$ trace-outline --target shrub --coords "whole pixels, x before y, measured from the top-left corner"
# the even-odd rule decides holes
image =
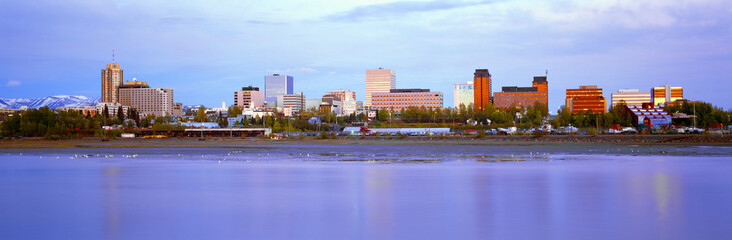
[[[477,133],[476,138],[481,138],[485,137],[486,134],[484,130],[478,130]]]

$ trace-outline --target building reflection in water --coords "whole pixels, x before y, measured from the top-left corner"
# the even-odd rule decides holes
[[[394,216],[394,202],[393,191],[394,177],[391,168],[383,167],[371,167],[365,169],[364,185],[365,199],[365,210],[364,214],[366,219],[366,234],[365,239],[392,239],[395,225]]]
[[[121,168],[116,166],[108,166],[103,169],[103,183],[104,205],[103,203],[104,213],[105,239],[119,239],[121,233],[120,230],[121,221],[120,217],[119,194],[119,180]]]

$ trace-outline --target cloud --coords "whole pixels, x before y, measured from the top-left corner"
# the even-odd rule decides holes
[[[266,71],[270,74],[290,74],[294,73],[309,74],[314,74],[319,72],[319,71],[313,68],[307,67],[300,67],[296,68],[288,69],[285,70],[269,69]]]
[[[22,82],[18,81],[10,80],[12,81],[8,81],[6,84],[6,87],[10,87],[19,86],[22,84],[20,83]]]
[[[176,25],[178,24],[183,25],[187,25],[198,24],[206,20],[206,19],[198,17],[162,17],[164,18],[160,18],[161,23],[166,24],[171,24]]]
[[[267,21],[255,20],[250,20],[246,21],[246,23],[254,25],[282,25],[286,23],[280,22]]]
[[[401,16],[412,13],[437,11],[454,9],[494,3],[496,1],[460,1],[448,2],[438,1],[422,2],[401,1],[395,2],[363,6],[354,8],[350,10],[327,16],[323,19],[331,21],[358,21],[370,19],[381,19],[396,16]]]

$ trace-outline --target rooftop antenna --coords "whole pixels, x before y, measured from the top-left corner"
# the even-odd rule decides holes
[[[113,64],[115,64],[114,55],[115,50],[113,47],[113,56],[112,54],[113,58]]]

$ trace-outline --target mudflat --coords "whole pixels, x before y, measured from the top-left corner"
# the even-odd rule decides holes
[[[461,145],[467,144],[472,145],[490,144],[521,145],[546,144],[575,144],[646,144],[650,145],[659,144],[717,145],[732,145],[732,135],[706,135],[561,135],[539,136],[487,136],[480,138],[473,136],[448,137],[430,136],[426,137],[414,136],[405,137],[395,136],[369,136],[365,137],[347,136],[340,136],[334,139],[321,139],[310,137],[295,137],[287,139],[275,140],[261,137],[255,138],[164,138],[156,139],[134,138],[115,138],[109,139],[91,138],[51,140],[40,138],[28,138],[6,139],[0,140],[0,148],[145,148],[208,147],[218,145],[235,145],[310,144],[348,144],[371,145]]]

